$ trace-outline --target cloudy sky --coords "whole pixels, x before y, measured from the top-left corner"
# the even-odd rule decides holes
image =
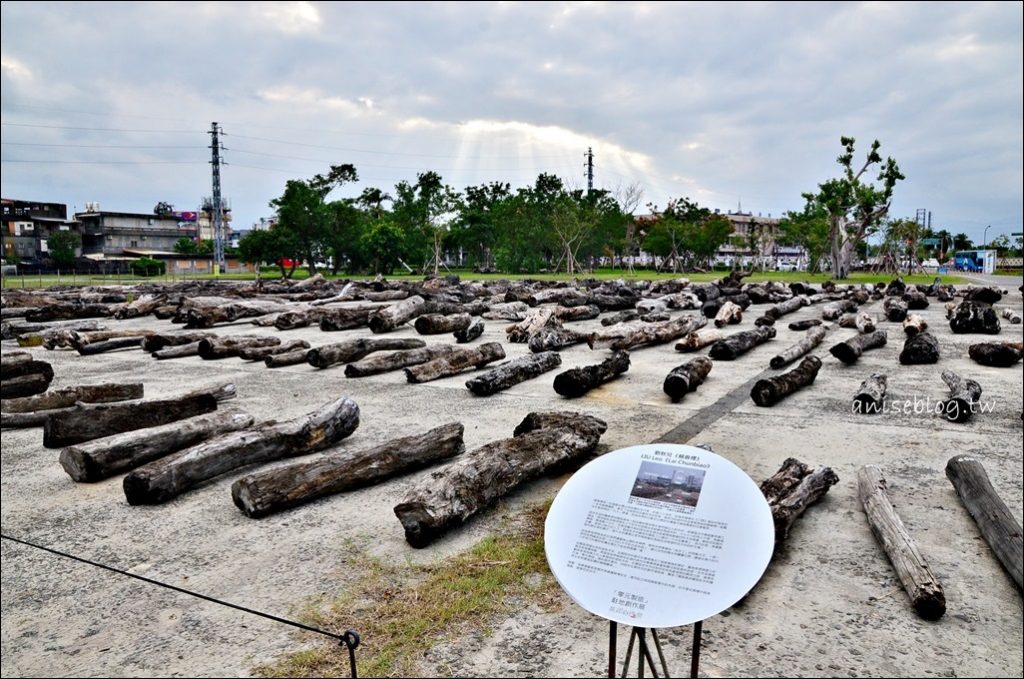
[[[897,186],[892,214],[913,217],[920,207],[933,212],[933,226],[981,238],[1022,230],[1022,3],[471,3],[86,3],[4,2],[2,6],[2,196],[67,203],[71,211],[95,200],[106,210],[149,211],[160,200],[191,210],[210,192],[209,127],[216,120],[226,132],[223,186],[240,229],[267,215],[288,178],[307,178],[332,164],[355,163],[363,186],[389,187],[426,169],[438,170],[456,188],[497,179],[524,186],[544,170],[582,187],[585,149],[594,147],[597,185],[610,189],[638,182],[648,203],[686,195],[708,207],[776,215],[802,207],[801,193],[836,174],[840,135],[858,139],[858,159],[876,137],[908,178]]]

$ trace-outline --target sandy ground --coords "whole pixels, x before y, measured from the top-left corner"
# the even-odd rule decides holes
[[[551,373],[489,398],[476,398],[463,387],[467,375],[411,386],[400,373],[348,380],[340,367],[318,371],[306,365],[274,370],[235,359],[156,361],[136,350],[91,357],[32,349],[55,367],[54,387],[118,380],[142,380],[151,399],[229,380],[237,384],[239,397],[228,405],[264,418],[292,418],[344,393],[361,407],[361,426],[342,446],[362,447],[452,421],[464,422],[467,449],[507,435],[529,411],[566,407],[599,416],[610,424],[602,442],[607,450],[655,440],[674,430],[676,440],[709,445],[760,482],[789,457],[833,467],[841,479],[824,502],[808,511],[747,602],[705,622],[701,673],[715,676],[1022,676],[1024,651],[1021,597],[961,505],[943,471],[947,458],[966,451],[979,457],[1016,517],[1022,512],[1022,370],[979,367],[967,358],[966,346],[984,337],[951,335],[941,304],[934,303],[923,313],[940,342],[943,358],[937,366],[899,367],[903,330],[887,322],[891,343],[848,368],[827,354],[827,346],[856,332],[835,328],[818,352],[825,362],[815,384],[772,409],[757,408],[743,393],[771,356],[797,339],[785,323],[820,315],[820,306],[806,308],[777,324],[778,338],[734,362],[718,362],[700,390],[674,405],[660,391],[664,375],[687,358],[668,345],[634,351],[628,374],[579,400],[567,401],[553,393]],[[95,484],[76,484],[66,475],[36,429],[4,431],[2,438],[2,529],[7,534],[270,613],[292,616],[312,597],[339,592],[354,576],[346,561],[355,544],[390,562],[430,562],[464,550],[498,526],[502,513],[553,497],[564,478],[537,481],[423,551],[410,548],[391,509],[425,471],[259,520],[247,519],[230,501],[230,484],[241,472],[222,477],[159,507],[130,507],[124,500],[120,476]],[[277,624],[4,540],[2,548],[2,675],[7,676],[245,676],[253,667],[321,639]],[[608,624],[578,608],[567,598],[556,613],[542,613],[527,603],[488,636],[477,633],[431,651],[424,660],[424,673],[469,676],[597,676],[605,671]],[[868,462],[883,466],[895,505],[945,589],[949,613],[937,623],[918,619],[868,527],[856,495],[856,468]],[[889,401],[939,400],[947,393],[938,373],[946,367],[979,380],[995,410],[958,425],[924,413],[854,416],[847,405],[861,380],[874,371],[889,373]],[[661,631],[670,669],[681,675],[689,665],[690,627]],[[308,328],[280,334],[320,344],[369,334],[364,330],[328,334]],[[563,369],[596,362],[606,355],[582,346],[563,351]],[[489,321],[483,341],[502,341],[510,358],[527,353],[526,345],[504,343],[503,322]],[[278,334],[243,323],[217,329],[222,334]],[[1022,326],[1005,324],[999,340],[1022,340]],[[178,326],[148,318],[126,323],[161,330]],[[1020,312],[1019,278],[1006,301]],[[750,328],[763,307],[752,307],[739,329]],[[448,342],[450,336],[425,337],[429,343]],[[394,336],[417,336],[408,326]],[[576,327],[599,327],[596,319]]]

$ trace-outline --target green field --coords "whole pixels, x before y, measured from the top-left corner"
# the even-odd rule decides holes
[[[169,275],[142,277],[126,274],[90,275],[81,274],[45,275],[26,275],[4,276],[2,288],[45,288],[61,286],[131,285],[143,283],[214,279],[212,274],[190,275]],[[723,277],[729,272],[685,273],[659,273],[647,270],[638,270],[633,273],[619,269],[601,269],[592,273],[576,276],[578,280],[592,279],[601,280],[666,280],[683,277],[696,282],[714,281]],[[451,270],[465,280],[522,280],[565,281],[571,278],[566,274],[480,274],[467,270]],[[825,274],[809,274],[802,272],[756,272],[745,278],[745,282],[769,281],[821,283],[831,278]],[[888,282],[894,277],[889,274],[855,273],[842,283],[865,283]],[[903,280],[908,283],[931,283],[935,277],[931,275],[904,275]],[[254,280],[256,275],[231,273],[218,276],[222,280]],[[401,281],[423,280],[423,275],[398,274],[386,277],[388,280]],[[939,277],[944,284],[963,284],[971,282],[959,276],[945,275]],[[371,280],[373,276],[351,276],[342,274],[336,277],[325,273],[330,280]],[[261,277],[265,280],[278,280],[282,277],[277,269],[263,271]],[[295,271],[294,279],[299,280],[309,277],[305,269]]]

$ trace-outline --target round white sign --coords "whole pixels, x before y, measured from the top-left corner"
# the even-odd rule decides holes
[[[697,447],[672,444],[647,444],[617,450],[592,461],[571,477],[555,498],[545,523],[545,551],[549,566],[561,586],[577,604],[598,616],[628,625],[657,628],[686,625],[703,620],[732,606],[756,584],[768,565],[774,546],[774,525],[769,505],[753,480],[729,460]]]

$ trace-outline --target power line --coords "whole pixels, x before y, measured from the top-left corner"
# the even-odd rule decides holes
[[[171,130],[119,128],[105,128],[74,126],[45,125],[20,123],[0,122],[4,126],[33,128],[90,131],[122,132],[133,133],[181,133],[192,134],[201,133],[196,130]]]
[[[412,153],[381,151],[304,143],[287,140],[276,139],[246,135],[235,134],[231,137],[238,139],[246,139],[296,146],[329,150],[337,150],[354,153],[362,153],[380,155],[387,155],[417,157],[449,159],[457,159],[463,156]],[[521,159],[522,156],[518,155],[478,156],[478,158],[493,159]],[[563,158],[563,156],[531,156],[531,158]]]
[[[0,163],[53,164],[109,165],[133,165],[156,164],[204,164],[208,161],[104,161],[100,160],[92,161],[60,160],[40,160],[18,159],[0,159]]]
[[[90,144],[65,144],[43,143],[11,142],[3,141],[0,145],[9,146],[44,147],[77,148],[94,148],[101,149],[105,148],[116,149],[194,149],[198,147],[191,145],[112,145]]]
[[[316,158],[301,157],[278,154],[271,154],[246,150],[233,147],[228,149],[232,152],[265,157],[323,163],[331,163],[336,161]],[[542,171],[547,168],[467,168],[429,168],[436,171],[445,172],[463,172],[467,171],[478,172],[536,171]],[[391,169],[421,171],[426,168],[421,167],[397,166],[374,164],[358,162],[353,164],[358,167],[368,167],[382,169]]]

